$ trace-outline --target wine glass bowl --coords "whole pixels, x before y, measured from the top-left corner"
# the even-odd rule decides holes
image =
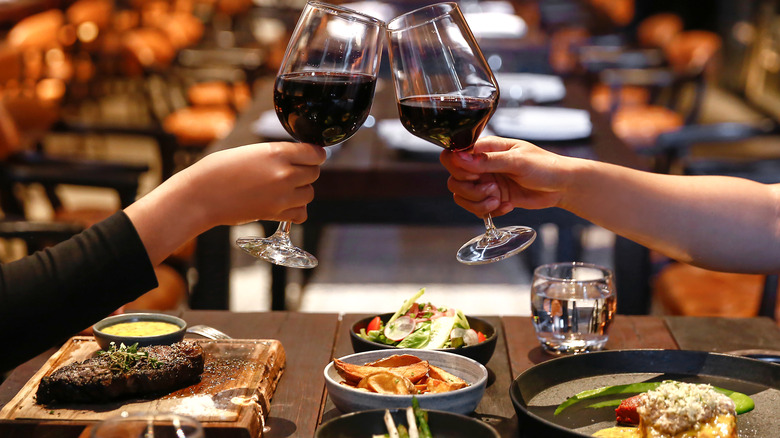
[[[202,424],[194,418],[173,413],[157,412],[139,412],[129,413],[124,411],[120,414],[102,421],[91,427],[90,438],[204,438],[204,432]]]
[[[417,136],[446,149],[457,151],[470,149],[487,123],[495,108],[495,100],[491,98],[479,98],[467,96],[459,96],[439,95],[437,96],[414,96],[401,99],[398,104],[401,122],[407,130]]]
[[[343,142],[355,134],[369,115],[375,88],[385,30],[385,23],[375,18],[346,8],[309,0],[304,8],[292,35],[274,85],[273,101],[276,114],[285,130],[297,140],[325,147]],[[238,246],[255,257],[280,265],[299,268],[314,268],[319,263],[314,256],[292,244],[289,236],[290,222],[281,222],[276,232],[267,238],[250,236],[237,239]]]
[[[412,134],[450,151],[466,151],[471,149],[496,109],[499,101],[499,88],[496,80],[461,12],[456,3],[438,3],[409,12],[390,21],[387,27],[390,62],[400,119],[405,128]],[[470,240],[457,252],[457,259],[464,264],[482,264],[498,261],[524,250],[535,240],[536,232],[529,227],[513,226],[496,229],[489,215],[484,218],[486,233]]]
[[[287,132],[300,141],[321,146],[330,146],[341,142],[352,136],[362,125],[369,113],[376,82],[376,78],[366,74],[355,74],[304,72],[281,75],[276,79],[274,90],[274,107],[280,121]]]

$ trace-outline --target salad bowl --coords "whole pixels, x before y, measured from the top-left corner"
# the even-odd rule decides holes
[[[485,339],[477,344],[451,348],[436,349],[436,351],[442,351],[452,353],[470,358],[484,365],[488,363],[494,352],[496,345],[498,334],[496,328],[486,320],[470,316],[465,316],[471,328],[478,332],[484,334]],[[350,338],[353,349],[356,353],[375,350],[400,350],[396,346],[368,340],[360,336],[361,330],[366,330],[374,317],[368,317],[359,320],[352,325],[350,331]],[[383,324],[386,324],[389,319],[393,316],[393,312],[378,315]]]
[[[357,353],[340,358],[340,360],[349,364],[362,365],[395,355],[413,355],[466,381],[467,387],[448,392],[411,395],[379,394],[355,388],[344,384],[344,380],[339,374],[333,362],[329,363],[324,370],[326,386],[330,399],[339,410],[345,413],[373,409],[405,408],[412,405],[413,396],[417,398],[422,409],[444,411],[462,414],[472,413],[481,400],[487,384],[488,374],[487,369],[481,364],[467,357],[446,352],[433,350],[401,349],[383,349]]]
[[[320,426],[315,433],[315,438],[363,438],[387,433],[387,429],[383,420],[385,410],[379,409],[346,414],[328,421]],[[427,410],[428,424],[433,436],[455,438],[471,438],[475,437],[496,438],[500,436],[493,428],[486,423],[475,418],[443,411]],[[392,409],[390,412],[396,424],[405,424],[405,409]]]

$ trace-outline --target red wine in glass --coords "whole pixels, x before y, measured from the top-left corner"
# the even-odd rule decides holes
[[[418,96],[401,99],[398,104],[400,119],[405,128],[413,134],[445,149],[456,151],[467,150],[471,148],[488,122],[495,108],[495,100],[491,99],[462,96],[440,95],[430,95],[428,96]]]
[[[370,111],[376,80],[374,76],[362,74],[323,72],[306,72],[280,75],[275,81],[273,101],[276,113],[286,131],[299,140],[303,142],[324,146],[334,145],[347,139],[357,131],[366,119]]]
[[[274,85],[273,102],[276,114],[286,131],[294,138],[300,141],[325,147],[343,142],[357,132],[368,116],[373,98],[386,28],[385,23],[373,17],[340,6],[309,0],[303,9],[291,37]],[[315,257],[292,243],[290,237],[291,222],[283,221],[273,235],[266,237],[254,236],[240,237],[236,244],[250,255],[279,265],[297,268],[314,268],[319,264]]]
[[[450,151],[467,151],[471,149],[495,110],[500,94],[497,82],[457,3],[445,2],[423,7],[394,18],[387,24],[388,50],[400,119],[405,128],[414,135]],[[465,264],[480,264],[498,261],[522,251],[534,241],[536,234],[533,229],[523,226],[494,227],[491,215],[483,216],[486,231],[465,243],[457,252],[457,260]]]

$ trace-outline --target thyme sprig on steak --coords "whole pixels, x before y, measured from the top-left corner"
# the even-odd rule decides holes
[[[129,372],[139,361],[146,360],[148,364],[151,368],[158,368],[162,365],[156,358],[152,357],[145,351],[139,351],[138,343],[135,343],[129,347],[122,343],[118,348],[114,342],[111,342],[108,350],[98,352],[97,355],[107,357],[110,361],[108,365],[112,371],[121,372]]]

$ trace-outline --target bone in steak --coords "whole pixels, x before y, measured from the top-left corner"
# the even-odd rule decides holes
[[[36,400],[38,404],[63,403],[87,403],[100,402],[172,391],[198,381],[204,369],[203,349],[195,341],[183,341],[169,346],[164,345],[144,347],[138,350],[148,352],[148,358],[140,359],[127,371],[112,369],[111,361],[105,354],[61,367],[48,376],[42,378],[38,388]]]

